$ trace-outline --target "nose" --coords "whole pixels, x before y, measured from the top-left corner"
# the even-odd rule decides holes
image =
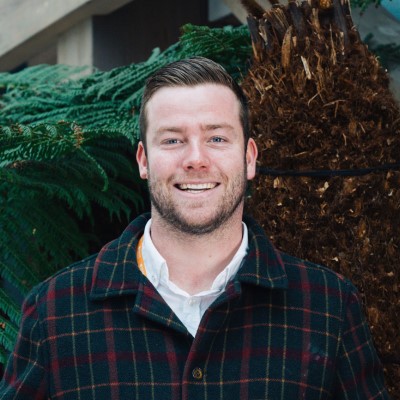
[[[208,168],[210,164],[209,156],[206,149],[204,144],[196,142],[195,143],[191,142],[193,143],[189,143],[184,154],[183,167],[186,170],[203,170]]]

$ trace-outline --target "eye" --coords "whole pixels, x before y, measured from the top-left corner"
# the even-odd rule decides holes
[[[213,137],[209,140],[212,142],[217,143],[221,143],[226,141],[225,139],[219,136],[214,136],[216,137]]]
[[[163,140],[162,144],[173,145],[173,144],[177,144],[181,142],[179,139],[174,139],[173,138],[169,139]]]

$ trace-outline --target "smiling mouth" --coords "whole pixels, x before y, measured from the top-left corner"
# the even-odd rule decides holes
[[[202,183],[200,184],[178,184],[175,186],[179,189],[188,193],[201,193],[208,190],[212,189],[218,186],[218,184],[216,183]]]

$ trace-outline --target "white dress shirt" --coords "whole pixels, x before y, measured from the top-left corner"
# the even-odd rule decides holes
[[[194,338],[202,317],[205,311],[224,290],[228,282],[234,277],[241,265],[243,259],[247,252],[248,242],[248,236],[247,227],[243,222],[243,235],[241,245],[232,259],[229,263],[217,276],[209,289],[193,295],[187,293],[169,280],[169,272],[167,264],[154,245],[152,241],[150,233],[151,223],[151,218],[147,223],[145,227],[142,251],[142,255],[145,266],[147,277],[160,294],[165,301],[185,326]]]

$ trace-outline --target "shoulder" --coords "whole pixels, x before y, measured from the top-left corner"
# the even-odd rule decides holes
[[[262,227],[257,224],[253,219],[246,217],[245,221],[248,227],[249,233],[249,250],[247,260],[246,272],[248,275],[252,274],[261,277],[268,277],[271,281],[271,275],[275,280],[280,279],[280,286],[270,285],[272,287],[276,287],[300,290],[303,294],[311,291],[323,294],[330,294],[337,293],[338,296],[345,296],[350,292],[356,292],[355,288],[351,282],[343,276],[325,266],[301,259],[278,249],[270,242]]]
[[[308,300],[316,307],[327,310],[336,310],[337,314],[342,318],[346,308],[349,304],[355,302],[360,303],[358,291],[351,281],[339,273],[327,267],[289,255],[283,252],[279,251],[288,280],[288,295]]]
[[[74,301],[80,298],[87,298],[94,285],[104,285],[107,287],[120,286],[119,279],[121,282],[126,278],[127,270],[132,269],[132,265],[136,262],[135,251],[135,243],[137,237],[141,235],[145,225],[150,217],[150,214],[143,214],[130,223],[118,238],[105,245],[99,252],[84,259],[76,262],[62,269],[32,289],[27,297],[27,301],[34,302],[39,305],[47,302],[73,297]]]
[[[325,284],[342,286],[349,289],[355,289],[353,285],[349,280],[339,273],[323,265],[304,260],[281,251],[277,250],[280,255],[286,271],[289,281],[298,281],[304,283],[308,281],[317,283],[319,282]]]
[[[39,306],[64,295],[69,291],[68,295],[70,295],[72,290],[73,292],[79,291],[80,292],[90,290],[94,265],[98,255],[97,253],[72,264],[60,270],[42,282],[31,289],[25,300],[24,305],[25,309],[29,305],[35,304]]]

